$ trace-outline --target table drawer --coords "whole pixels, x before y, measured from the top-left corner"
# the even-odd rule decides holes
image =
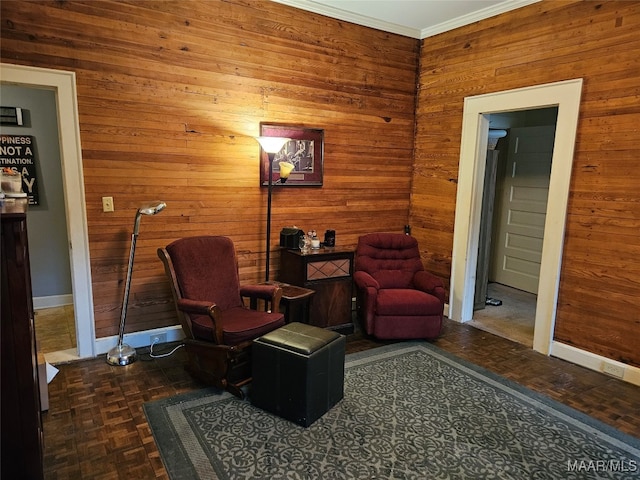
[[[306,277],[307,281],[311,281],[336,278],[349,277],[351,270],[351,259],[333,259],[335,260],[309,262],[307,265],[307,272]]]

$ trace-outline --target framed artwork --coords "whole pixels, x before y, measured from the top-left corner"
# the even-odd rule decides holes
[[[272,179],[274,184],[279,178],[279,161],[285,161],[293,164],[294,168],[287,181],[279,186],[323,186],[323,152],[324,130],[279,124],[260,123],[260,136],[291,138],[274,157]],[[261,186],[268,186],[269,176],[269,163],[268,154],[261,149],[261,173],[260,178]]]

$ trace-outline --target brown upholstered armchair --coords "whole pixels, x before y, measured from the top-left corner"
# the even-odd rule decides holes
[[[434,339],[441,333],[445,295],[444,284],[440,278],[424,270],[416,239],[408,235],[389,233],[372,233],[360,237],[356,249],[354,279],[356,289],[357,311],[360,322],[367,333],[381,339]]]
[[[164,248],[159,248],[158,253],[170,282],[178,315],[185,335],[185,346],[188,357],[187,371],[199,380],[226,390],[242,398],[243,394],[241,387],[251,381],[251,367],[250,348],[253,340],[285,324],[284,317],[278,310],[282,293],[281,288],[275,285],[262,285],[240,286],[237,259],[234,244],[229,238],[221,236],[196,236],[176,240]],[[245,308],[243,297],[263,300],[268,308],[264,311]]]

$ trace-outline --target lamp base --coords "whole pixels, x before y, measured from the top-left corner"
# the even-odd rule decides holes
[[[111,349],[107,354],[107,361],[110,365],[123,366],[129,365],[135,361],[137,357],[135,348],[128,346],[130,345],[122,344]]]

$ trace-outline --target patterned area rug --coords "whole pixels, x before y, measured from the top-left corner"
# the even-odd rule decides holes
[[[204,390],[145,404],[145,411],[170,479],[342,479],[589,479],[594,478],[637,479],[640,475],[640,441],[596,421],[580,413],[461,360],[426,342],[396,344],[347,356],[344,399],[307,429],[256,408],[249,402],[212,389]]]

